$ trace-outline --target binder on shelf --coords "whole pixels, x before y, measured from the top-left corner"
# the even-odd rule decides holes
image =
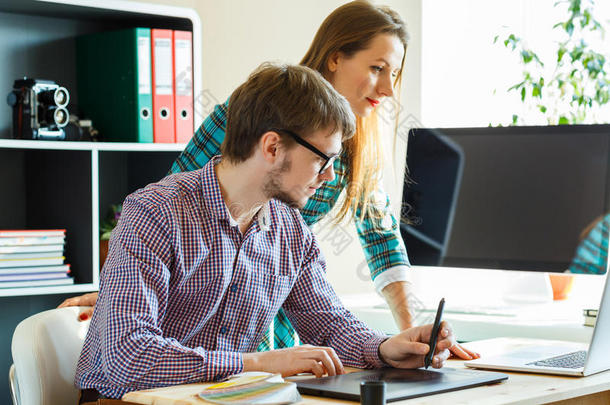
[[[91,119],[94,127],[99,130],[102,140],[107,141],[152,143],[153,139],[151,58],[151,30],[147,28],[131,28],[125,30],[105,32],[80,36],[76,40],[77,60],[78,104],[84,116]]]
[[[172,42],[173,34],[173,30],[161,29],[151,29],[152,53],[152,87],[153,109],[153,138],[155,143],[175,143],[175,131],[173,73],[173,46]]]
[[[193,76],[192,53],[192,32],[175,30],[173,33],[173,57],[174,75],[175,137],[175,143],[185,143],[189,142],[194,133],[193,108]]]

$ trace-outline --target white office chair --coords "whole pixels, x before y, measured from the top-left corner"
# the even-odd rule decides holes
[[[12,355],[14,363],[9,372],[9,379],[11,391],[15,405],[72,405],[77,403],[79,391],[74,385],[76,367],[90,321],[81,322],[76,318],[85,307],[70,307],[46,311],[33,315],[19,323],[14,332],[12,342]]]

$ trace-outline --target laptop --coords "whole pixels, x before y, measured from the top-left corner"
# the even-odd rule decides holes
[[[528,339],[526,344],[517,345],[512,349],[497,355],[487,357],[483,356],[479,359],[463,362],[466,366],[474,368],[515,371],[573,376],[585,376],[604,371],[610,369],[610,319],[610,292],[609,288],[610,278],[606,275],[606,279],[596,323],[591,341],[589,345],[581,343]]]
[[[329,397],[356,401],[360,401],[360,383],[364,381],[386,381],[386,401],[390,402],[457,390],[501,382],[509,378],[506,374],[494,372],[463,369],[455,369],[444,367],[440,369],[405,369],[387,368],[368,370],[340,375],[320,378],[314,378],[296,381],[298,391],[302,394]]]

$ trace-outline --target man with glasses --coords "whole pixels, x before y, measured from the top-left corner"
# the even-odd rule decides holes
[[[200,170],[171,175],[126,197],[120,221],[111,237],[109,255],[101,275],[100,293],[77,368],[76,383],[82,391],[80,403],[93,402],[101,398],[119,398],[128,391],[171,385],[222,379],[243,371],[268,371],[286,376],[304,372],[334,375],[344,373],[343,365],[366,368],[386,366],[411,368],[423,366],[432,325],[410,329],[390,338],[369,329],[343,307],[324,276],[325,264],[315,238],[295,208],[301,207],[323,182],[334,179],[333,162],[341,149],[342,140],[353,135],[356,123],[348,103],[318,73],[301,66],[263,65],[231,95],[227,129],[221,156],[216,157]],[[263,352],[255,351],[277,311],[283,308],[306,345]],[[455,340],[447,323],[441,327],[433,367],[442,367]]]
[[[320,175],[330,167],[334,162],[339,155],[339,153],[332,154],[331,156],[328,156],[324,153],[295,133],[289,130],[283,129],[272,128],[271,130],[279,133],[283,133],[287,134],[293,138],[296,142],[310,150],[319,156],[322,160],[321,159],[322,164],[319,173]]]

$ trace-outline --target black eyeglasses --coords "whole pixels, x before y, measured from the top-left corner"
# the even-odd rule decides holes
[[[320,169],[318,174],[321,174],[329,168],[334,162],[339,155],[338,154],[330,156],[327,155],[308,142],[304,140],[301,136],[289,130],[276,128],[271,128],[270,131],[279,132],[284,133],[290,136],[299,144],[303,146],[319,156],[324,159],[324,163]]]

